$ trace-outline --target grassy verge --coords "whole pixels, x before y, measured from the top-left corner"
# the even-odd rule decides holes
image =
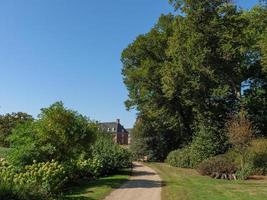
[[[162,192],[162,200],[267,200],[267,179],[257,180],[239,181],[235,181],[217,180],[206,177],[201,176],[194,170],[171,167],[166,164],[162,163],[149,163],[151,164],[146,164],[158,172],[164,182]]]
[[[95,180],[89,181],[85,181],[85,180],[81,182],[77,185],[68,189],[68,193],[64,194],[63,200],[100,200],[107,196],[112,190],[120,187],[124,182],[128,180],[130,173],[130,171],[125,171],[121,172],[116,175],[105,177]]]
[[[0,148],[0,158],[5,158],[9,150],[9,148],[1,147]]]

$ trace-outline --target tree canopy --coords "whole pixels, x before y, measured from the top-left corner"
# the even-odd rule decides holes
[[[13,129],[17,126],[21,124],[25,123],[29,121],[33,121],[33,117],[30,115],[26,113],[20,112],[16,112],[18,113],[9,113],[4,115],[0,115],[0,146],[4,146],[7,147],[9,146],[9,142],[6,140],[9,135],[11,134]]]
[[[34,160],[40,162],[54,159],[58,161],[63,162],[75,159],[83,153],[89,153],[96,136],[97,128],[96,124],[92,122],[80,114],[72,110],[65,108],[62,102],[57,102],[50,106],[51,107],[41,109],[41,113],[37,120],[23,124],[15,128],[8,139],[11,144],[11,150],[9,154],[9,160],[15,164],[21,166],[33,163]]]
[[[122,56],[124,82],[129,92],[129,97],[126,103],[127,108],[133,108],[137,109],[139,117],[146,128],[146,134],[151,133],[148,137],[144,135],[143,140],[149,150],[157,152],[157,144],[162,151],[162,156],[156,152],[157,159],[162,159],[171,150],[182,146],[192,140],[192,136],[196,134],[202,125],[208,126],[219,131],[224,135],[224,126],[230,115],[239,111],[241,104],[247,109],[254,125],[258,127],[258,134],[266,134],[266,116],[266,101],[266,45],[267,10],[265,6],[258,6],[248,11],[239,8],[228,0],[218,0],[214,1],[204,0],[169,0],[177,11],[175,14],[162,15],[156,24],[148,33],[141,35],[123,51]],[[147,145],[151,139],[158,141],[154,144]],[[255,110],[255,104],[261,105]],[[264,107],[260,112],[259,107]]]

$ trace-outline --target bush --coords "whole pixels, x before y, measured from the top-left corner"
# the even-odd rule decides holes
[[[65,108],[62,102],[57,102],[49,107],[41,110],[41,114],[39,115],[39,119],[33,122],[27,123],[14,129],[12,134],[9,139],[12,148],[9,154],[8,158],[15,166],[23,166],[32,164],[32,161],[43,162],[54,159],[60,162],[65,162],[71,160],[75,160],[83,153],[88,151],[95,139],[95,136],[97,129],[96,125],[83,116],[74,111]]]
[[[233,148],[225,154],[208,159],[202,162],[197,168],[200,174],[204,175],[213,176],[217,173],[218,175],[235,173],[237,179],[245,180],[251,175],[265,175],[267,171],[267,139],[257,139],[252,141],[251,146],[244,150],[243,156],[245,157],[243,167],[240,166],[240,159],[241,155]]]
[[[7,155],[10,150],[9,148],[1,147],[0,148],[0,158],[6,158]]]
[[[25,167],[25,171],[22,175],[21,173],[22,178],[24,176],[25,181],[28,183],[35,184],[33,185],[38,184],[48,193],[54,194],[58,192],[62,189],[64,185],[67,181],[66,172],[63,166],[57,162],[53,160],[49,162],[36,163],[32,165],[28,166]],[[20,175],[17,176],[20,177]]]
[[[225,179],[231,179],[236,177],[234,175],[238,169],[234,159],[231,158],[226,156],[227,155],[218,155],[218,156],[210,158],[206,160],[205,160],[198,165],[197,170],[200,174],[206,176],[210,176],[214,178],[221,178],[225,177]]]
[[[13,166],[8,164],[5,160],[1,160],[0,165],[0,171],[1,183],[2,187],[7,189],[12,193],[16,194],[20,191],[26,191],[31,190],[33,195],[34,190],[37,194],[39,193],[43,196],[51,196],[59,192],[63,187],[67,180],[65,171],[62,165],[55,161],[48,162],[42,163],[36,163],[32,165],[26,166],[23,171],[19,171]]]
[[[247,117],[247,114],[243,108],[242,108],[240,112],[230,120],[226,123],[227,133],[228,131],[229,142],[233,145],[234,149],[240,156],[240,168],[243,168],[245,164],[246,160],[246,156],[247,152],[246,151],[249,146],[250,146],[254,132],[252,124]]]
[[[23,124],[30,121],[33,121],[33,117],[32,116],[22,112],[17,112],[19,113],[13,113],[9,114],[9,113],[4,115],[0,115],[0,146],[7,147],[9,147],[9,142],[6,140],[10,134],[11,134],[13,129],[17,126],[21,124]]]
[[[256,139],[258,140],[253,140],[251,145],[248,149],[247,151],[248,157],[248,161],[247,161],[253,169],[253,174],[258,175],[266,175],[267,173],[267,139]]]
[[[81,179],[86,179],[84,178],[93,179],[98,178],[101,174],[103,167],[103,166],[100,160],[95,155],[95,157],[88,159],[86,159],[82,157],[77,160],[66,163],[64,163],[65,168],[67,172],[68,178],[70,182],[75,182],[80,180]]]
[[[199,129],[195,136],[194,135],[193,140],[190,146],[191,152],[191,162],[193,167],[195,167],[204,160],[205,160],[216,155],[225,153],[225,152],[227,148],[227,138],[223,131],[219,131],[211,126],[200,124]]]
[[[95,144],[93,145],[92,152],[93,157],[98,160],[101,164],[102,168],[100,172],[101,175],[105,175],[112,174],[121,169],[128,168],[132,167],[132,157],[129,151],[128,150],[123,148],[117,144],[115,144],[112,140],[111,136],[106,134],[107,133],[99,133]]]
[[[37,188],[35,187],[29,187],[26,185],[17,185],[4,182],[6,181],[0,180],[0,199],[3,200],[50,200],[54,199],[50,196],[48,196]]]
[[[167,157],[166,162],[172,166],[176,167],[187,168],[192,168],[191,155],[191,149],[189,147],[185,147],[187,148],[180,149],[170,152],[168,156]]]
[[[186,168],[194,168],[200,163],[204,160],[217,155],[225,152],[227,147],[227,142],[226,138],[224,134],[217,131],[216,130],[216,129],[204,127],[203,125],[200,125],[199,130],[196,135],[195,135],[191,144],[187,146],[182,149],[180,149],[170,152],[166,160],[166,162],[170,164],[172,166]]]
[[[49,145],[44,145],[42,148],[40,143],[39,142],[40,138],[39,139],[38,135],[35,130],[36,128],[34,122],[29,122],[14,128],[12,135],[8,138],[11,143],[12,148],[9,152],[6,158],[10,161],[9,162],[16,166],[20,167],[24,167],[25,165],[29,165],[33,163],[33,160],[42,161],[48,160],[47,156],[48,146]],[[51,150],[52,152],[52,147]]]
[[[236,173],[237,178],[241,180],[245,180],[249,178],[248,177],[252,174],[253,170],[253,166],[250,164],[248,163],[244,165],[243,168],[239,169]]]
[[[111,174],[113,174],[120,170],[125,168],[129,168],[132,166],[132,162],[131,155],[129,151],[116,144],[112,140],[111,135],[104,133],[97,133],[97,138],[95,143],[92,147],[91,154],[81,154],[79,158],[65,163],[64,164],[66,170],[69,178],[69,181],[73,182],[77,182],[82,178],[92,179]]]

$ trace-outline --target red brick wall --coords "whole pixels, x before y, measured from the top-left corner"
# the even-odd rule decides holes
[[[128,145],[128,134],[126,133],[117,133],[117,143],[123,145]]]
[[[128,133],[115,133],[111,136],[113,136],[113,141],[118,144],[123,145],[128,145]]]

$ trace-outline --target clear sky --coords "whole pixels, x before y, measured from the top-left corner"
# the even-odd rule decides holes
[[[168,0],[44,0],[0,0],[0,114],[11,112],[23,111],[36,116],[39,112],[40,108],[48,106],[54,102],[60,100],[64,102],[66,106],[88,116],[92,119],[103,121],[113,121],[118,117],[126,127],[131,127],[135,120],[135,112],[125,111],[124,102],[127,98],[127,92],[122,82],[120,57],[122,50],[140,34],[149,31],[161,13],[171,13],[172,9],[168,4]],[[248,8],[257,2],[256,0],[237,0],[243,7]]]

